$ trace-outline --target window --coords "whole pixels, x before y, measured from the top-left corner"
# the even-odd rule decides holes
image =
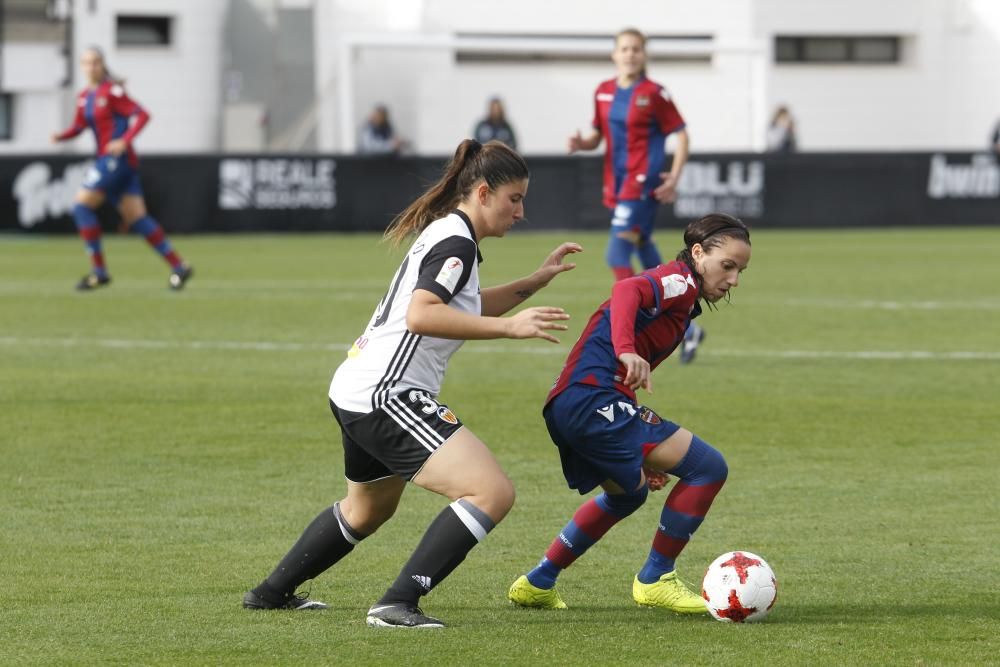
[[[172,18],[167,16],[140,16],[118,15],[116,19],[116,41],[118,46],[168,46],[172,43],[173,22]]]
[[[841,36],[777,36],[775,40],[775,60],[779,63],[889,64],[894,64],[900,62],[900,38],[895,36],[865,36],[861,37]]]
[[[466,40],[464,44],[459,44],[455,52],[455,61],[464,64],[487,63],[607,63],[614,41],[614,35],[548,34],[456,33],[459,40]],[[647,53],[650,62],[674,62],[711,63],[713,51],[713,37],[709,35],[672,35],[654,34],[647,36]]]
[[[0,93],[0,140],[8,140],[13,138],[13,96],[8,93]]]

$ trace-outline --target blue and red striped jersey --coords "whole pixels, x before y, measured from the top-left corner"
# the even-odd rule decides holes
[[[128,96],[120,83],[110,80],[105,80],[93,88],[86,88],[78,94],[76,111],[73,123],[70,128],[58,135],[60,140],[75,137],[88,127],[93,131],[96,140],[98,157],[105,154],[107,145],[111,140],[120,138],[125,140],[129,145],[127,152],[129,164],[134,167],[139,163],[131,142],[149,120],[149,114],[137,103]]]
[[[602,304],[589,320],[581,336],[571,351],[560,375],[546,399],[546,404],[571,385],[578,384],[614,389],[634,400],[636,393],[623,383],[627,371],[617,357],[626,352],[638,354],[648,362],[652,371],[670,355],[682,340],[690,320],[701,313],[698,297],[699,291],[693,273],[685,262],[672,261],[648,270],[641,274],[615,283],[610,298]]]
[[[635,200],[649,196],[661,181],[659,175],[665,168],[665,140],[668,135],[685,128],[685,122],[665,88],[643,76],[629,88],[619,88],[616,78],[605,81],[598,86],[594,96],[595,108],[593,127],[600,131],[606,142],[604,167],[603,204],[612,209],[619,200]]]

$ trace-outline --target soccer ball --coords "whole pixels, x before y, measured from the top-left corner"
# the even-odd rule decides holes
[[[740,623],[759,621],[766,617],[774,605],[777,593],[777,582],[773,571],[764,559],[748,551],[735,551],[723,554],[710,564],[703,580],[702,595],[712,616],[719,621]]]

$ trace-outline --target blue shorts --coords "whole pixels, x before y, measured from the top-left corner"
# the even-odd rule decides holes
[[[585,494],[609,478],[628,492],[639,485],[644,458],[650,450],[675,433],[681,426],[661,418],[653,411],[643,406],[638,406],[630,399],[617,391],[581,385],[571,385],[546,405],[543,415],[551,437],[559,450],[563,472],[569,487]]]
[[[103,192],[110,203],[117,206],[122,196],[126,194],[142,196],[143,194],[138,169],[132,167],[128,162],[127,156],[116,157],[109,155],[98,156],[92,167],[88,171],[83,184],[84,188]]]
[[[613,210],[611,224],[612,233],[631,231],[638,233],[641,239],[648,240],[652,235],[655,222],[658,203],[655,198],[650,197],[642,200],[620,200]]]

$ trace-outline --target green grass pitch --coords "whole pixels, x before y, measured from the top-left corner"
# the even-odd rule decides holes
[[[98,293],[78,294],[71,288],[87,266],[76,238],[0,237],[0,504],[3,518],[0,664],[521,664],[739,664],[997,664],[1000,632],[1000,493],[1000,229],[754,232],[754,259],[731,303],[702,318],[709,335],[696,363],[685,368],[671,358],[655,373],[646,404],[722,449],[730,464],[729,482],[678,564],[682,577],[698,583],[707,564],[719,553],[742,548],[766,557],[779,575],[778,603],[766,623],[737,626],[639,609],[630,598],[631,579],[645,558],[664,497],[662,491],[563,574],[560,584],[568,612],[516,610],[505,601],[506,586],[534,564],[581,500],[564,483],[540,415],[541,402],[585,320],[610,290],[603,234],[543,234],[517,229],[506,239],[485,241],[481,277],[487,286],[526,274],[562,239],[584,243],[580,265],[530,302],[565,307],[575,317],[560,347],[541,341],[469,342],[454,358],[441,398],[492,448],[519,490],[513,512],[423,606],[451,626],[442,632],[377,631],[364,626],[365,611],[388,585],[444,499],[411,487],[394,520],[310,586],[312,595],[333,605],[322,613],[254,613],[240,609],[241,594],[266,574],[315,514],[343,493],[341,446],[325,399],[329,377],[381,297],[401,255],[368,235],[177,237],[174,244],[198,269],[186,292],[168,292],[165,267],[140,239],[111,236],[105,246],[115,283]],[[678,230],[659,231],[661,250],[672,256],[681,240]]]

